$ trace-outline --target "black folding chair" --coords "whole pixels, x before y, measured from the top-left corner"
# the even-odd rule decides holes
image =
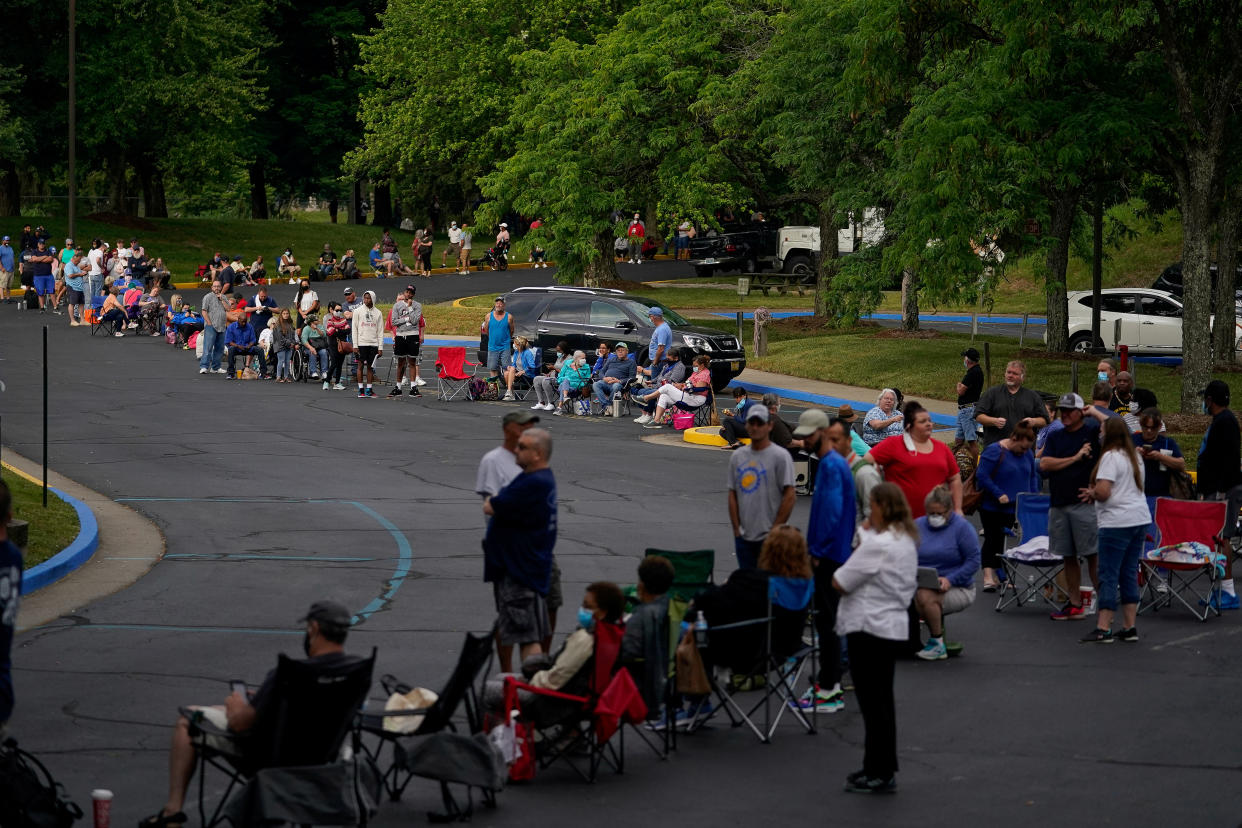
[[[204,827],[219,824],[224,810],[235,787],[253,778],[264,769],[330,765],[339,757],[343,743],[370,688],[375,658],[374,648],[369,658],[352,658],[327,666],[309,663],[280,654],[271,690],[256,712],[255,726],[244,735],[216,729],[191,710],[182,710],[190,722],[190,735],[195,745],[199,779],[198,804],[200,822]],[[209,765],[229,776],[229,783],[210,819],[205,816],[205,776]],[[224,746],[214,737],[227,737],[233,747]]]
[[[468,803],[464,810],[458,805],[449,787],[449,782],[461,782],[469,773],[447,778],[431,768],[442,764],[428,760],[427,752],[468,754],[463,761],[478,759],[462,741],[470,741],[468,736],[446,742],[431,743],[422,737],[444,733],[457,734],[457,727],[453,720],[459,706],[464,705],[468,734],[479,734],[483,731],[482,683],[489,669],[493,650],[493,638],[490,632],[484,635],[467,634],[457,663],[436,700],[429,707],[413,710],[387,711],[370,706],[359,715],[359,730],[380,740],[372,747],[361,741],[361,749],[378,765],[382,765],[382,755],[388,747],[391,759],[381,778],[384,790],[392,801],[399,801],[411,780],[418,775],[440,781],[445,813],[435,818],[467,819],[472,811],[471,784],[466,782]],[[414,716],[422,717],[416,729],[408,734],[385,729],[384,722]],[[386,674],[380,681],[387,695],[410,692],[412,687]],[[478,785],[482,789],[484,804],[495,808],[495,789]]]

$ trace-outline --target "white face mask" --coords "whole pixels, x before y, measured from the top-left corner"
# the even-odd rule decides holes
[[[947,523],[947,516],[940,514],[929,514],[927,517],[929,526],[933,528],[942,528]]]

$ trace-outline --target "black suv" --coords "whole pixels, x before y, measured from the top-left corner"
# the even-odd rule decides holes
[[[1177,262],[1165,268],[1165,269],[1152,285],[1153,288],[1166,291],[1180,297],[1184,294],[1182,263]],[[1242,265],[1237,265],[1234,282],[1235,292],[1235,304],[1242,312]],[[1217,263],[1211,263],[1209,268],[1212,294],[1215,296],[1219,270]]]
[[[719,392],[746,367],[745,354],[736,336],[712,328],[695,326],[661,303],[617,290],[565,287],[521,287],[503,295],[507,311],[513,315],[515,334],[526,337],[539,351],[544,364],[555,363],[557,342],[567,341],[572,350],[583,350],[592,361],[599,342],[627,342],[634,357],[642,364],[648,360],[648,347],[654,329],[646,313],[651,306],[660,306],[672,331],[673,347],[687,347],[696,354],[706,354],[711,358],[712,386]],[[479,361],[486,364],[487,340],[485,332],[480,336]]]

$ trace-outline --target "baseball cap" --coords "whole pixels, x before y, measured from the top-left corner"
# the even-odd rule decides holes
[[[457,222],[456,221],[452,221],[451,224],[452,227],[456,227],[457,226]]]
[[[1206,396],[1219,404],[1226,405],[1230,402],[1230,390],[1228,385],[1224,381],[1218,380],[1212,380],[1207,386],[1198,393],[1198,396]]]
[[[648,310],[648,315],[660,317],[663,318],[663,312],[661,308],[657,306],[651,306]]]
[[[12,238],[8,235],[4,235],[2,240],[5,241],[10,241],[11,239]]]
[[[830,424],[830,419],[824,411],[814,408],[803,411],[799,417],[797,424],[793,432],[793,436],[799,438],[805,437],[820,429],[827,428]],[[748,420],[750,415],[748,411]]]
[[[973,361],[978,362],[980,359],[980,355],[976,348],[967,348],[961,352],[961,355],[966,357]]]
[[[614,347],[617,348],[626,348],[628,351],[628,344],[623,341],[618,341]]]
[[[746,415],[747,421],[757,419],[765,423],[769,421],[769,409],[764,405],[760,404],[751,406],[748,410]]]
[[[339,627],[349,627],[352,622],[352,615],[342,604],[329,600],[321,600],[313,603],[304,617],[298,620],[302,622],[314,621]]]
[[[839,407],[837,413],[837,418],[846,422],[851,422],[855,419],[856,415],[851,405],[847,403],[842,403]]]
[[[1071,392],[1062,395],[1057,402],[1057,409],[1082,409],[1084,406],[1083,398],[1076,393]]]
[[[232,258],[233,261],[243,261],[243,257],[240,255],[234,255]]]
[[[343,292],[346,296],[347,295],[354,293],[354,289],[351,287],[346,287]]]
[[[507,223],[502,222],[502,223],[499,224],[499,227],[503,228],[507,228],[508,227]]]
[[[515,424],[524,425],[530,423],[539,422],[541,418],[529,410],[519,410],[508,412],[502,417],[502,425]]]

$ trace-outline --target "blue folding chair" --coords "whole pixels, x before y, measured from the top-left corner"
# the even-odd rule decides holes
[[[1045,543],[1041,551],[1033,553],[1015,551],[1018,546],[1026,544],[1039,537],[1048,538],[1049,495],[1038,493],[1018,493],[1015,513],[1019,529],[1017,543],[1007,546],[1002,556],[1005,582],[995,608],[998,612],[1016,604],[1020,606],[1041,599],[1054,609],[1059,609],[1063,602],[1064,592],[1055,580],[1064,568],[1063,558],[1053,554]]]
[[[699,427],[710,426],[712,418],[712,412],[715,405],[714,390],[708,385],[706,392],[707,401],[697,406],[693,406],[679,400],[673,404],[678,410],[694,412],[694,426]]]
[[[814,721],[798,704],[797,688],[809,662],[812,675],[817,674],[818,646],[813,635],[810,644],[805,643],[802,633],[808,620],[814,630],[814,580],[770,576],[768,582],[767,617],[714,626],[708,629],[709,652],[713,635],[760,625],[765,627],[763,651],[756,654],[756,667],[748,675],[764,677],[762,697],[746,708],[737,697],[742,692],[727,682],[722,686],[714,669],[709,671],[709,680],[714,694],[734,727],[746,724],[762,743],[769,743],[785,711],[791,711],[809,735],[817,733]],[[706,719],[708,714],[691,723],[688,731],[695,731]],[[755,720],[761,707],[764,713],[762,727]]]

